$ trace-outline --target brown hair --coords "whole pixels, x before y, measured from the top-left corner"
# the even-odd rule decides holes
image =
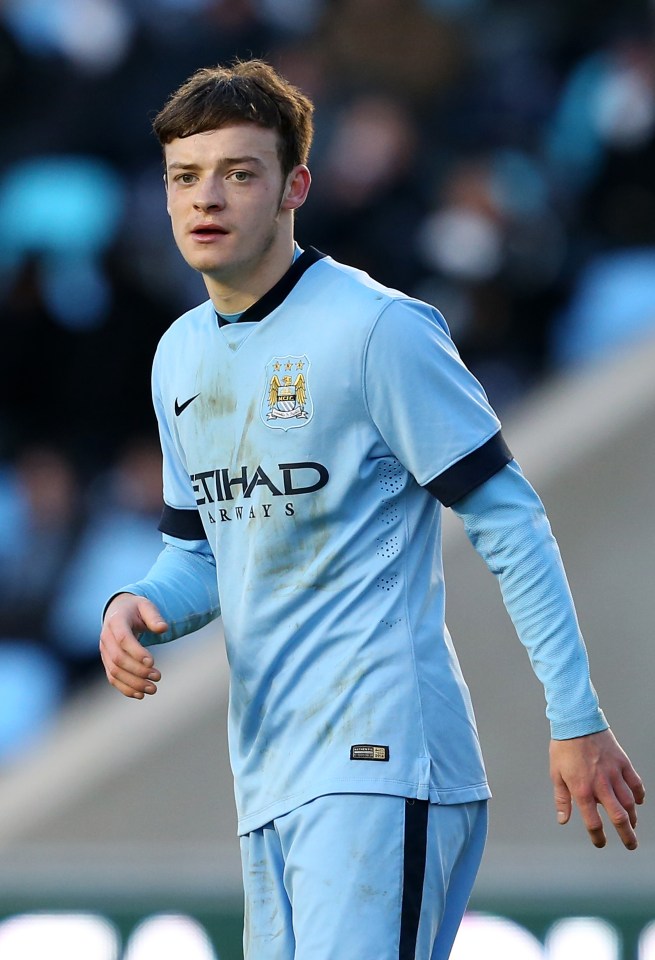
[[[246,61],[236,61],[230,66],[219,66],[199,69],[175,91],[153,121],[153,129],[162,147],[175,139],[213,130],[236,122],[248,122],[277,131],[279,140],[278,150],[282,172],[285,177],[296,165],[307,162],[313,135],[313,105],[311,100],[277,73],[270,65],[260,60],[253,59]]]

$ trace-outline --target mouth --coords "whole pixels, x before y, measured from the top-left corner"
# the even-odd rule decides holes
[[[211,224],[201,224],[193,228],[190,232],[191,236],[198,240],[203,241],[211,240],[215,238],[227,235],[229,231],[218,225],[209,223]]]

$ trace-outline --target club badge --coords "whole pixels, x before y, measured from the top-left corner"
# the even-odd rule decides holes
[[[261,406],[261,417],[268,426],[285,430],[307,424],[313,415],[313,405],[308,386],[308,372],[310,364],[307,356],[281,356],[273,359],[266,365],[266,383]]]

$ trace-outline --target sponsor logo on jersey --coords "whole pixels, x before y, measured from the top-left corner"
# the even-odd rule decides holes
[[[313,404],[309,390],[308,375],[310,363],[306,355],[277,357],[273,358],[266,366],[265,386],[261,406],[261,418],[267,426],[287,430],[293,427],[305,426],[313,417]]]
[[[247,499],[251,498],[257,487],[265,487],[273,497],[289,496],[313,493],[323,488],[329,480],[329,472],[323,464],[313,461],[276,464],[275,474],[270,468],[268,474],[260,464],[255,467],[242,466],[238,472],[225,468],[199,472],[190,476],[198,506],[226,500],[234,500],[235,496]]]
[[[255,467],[243,466],[237,471],[224,468],[198,472],[190,476],[198,508],[204,508],[206,517],[210,524],[244,520],[271,519],[272,513],[280,510],[279,501],[259,502],[244,505],[242,501],[251,499],[259,487],[264,497],[285,498],[314,493],[326,486],[329,480],[329,471],[323,464],[313,461],[278,463],[274,468],[269,467],[265,470],[260,464]],[[294,501],[288,501],[282,505],[286,518],[296,515]]]

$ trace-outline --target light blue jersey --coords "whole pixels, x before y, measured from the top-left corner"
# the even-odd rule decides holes
[[[162,338],[154,364],[153,389],[164,457],[164,512],[161,528],[169,542],[207,540],[217,563],[219,594],[230,666],[229,742],[242,835],[318,796],[333,793],[378,793],[454,804],[489,797],[470,700],[445,623],[440,521],[441,504],[461,504],[512,460],[483,390],[459,359],[440,313],[310,249],[301,255],[278,284],[234,323],[221,325],[210,301],[178,319]],[[575,735],[606,727],[574,638],[568,651],[576,672]],[[143,589],[166,610],[166,600]],[[197,568],[209,569],[204,556]]]

